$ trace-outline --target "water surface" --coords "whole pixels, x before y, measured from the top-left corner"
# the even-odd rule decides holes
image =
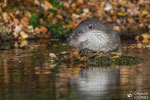
[[[59,53],[63,51],[68,50],[68,47],[62,43],[51,42],[41,40],[43,41],[30,42],[26,41],[21,46],[21,43],[15,43],[8,46],[4,46],[0,51],[0,100],[113,100],[120,100],[118,99],[125,100],[131,100],[135,99],[142,100],[146,100],[150,99],[150,48],[124,48],[135,44],[131,44],[123,43],[123,55],[130,56],[135,56],[145,58],[149,60],[132,66],[99,66],[95,67],[91,66],[84,66],[79,64],[75,65],[58,65],[54,69],[50,67],[50,63],[48,62],[49,56],[49,52]]]

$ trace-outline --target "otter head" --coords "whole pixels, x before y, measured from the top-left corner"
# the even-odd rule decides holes
[[[92,34],[94,30],[95,31],[98,27],[96,27],[100,25],[96,25],[100,23],[98,19],[90,18],[92,19],[88,19],[81,22],[73,31],[67,39],[67,41],[68,41],[70,45],[75,46],[80,46],[83,42],[87,41]]]

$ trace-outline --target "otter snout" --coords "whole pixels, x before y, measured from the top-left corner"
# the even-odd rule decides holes
[[[67,39],[68,44],[71,40],[71,38],[69,36]]]
[[[72,39],[73,38],[69,36],[67,39],[67,43],[70,44]]]

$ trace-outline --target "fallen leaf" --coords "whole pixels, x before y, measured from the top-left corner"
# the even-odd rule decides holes
[[[17,33],[21,32],[23,28],[22,25],[16,25],[14,31],[16,33]]]
[[[20,47],[24,47],[28,45],[28,41],[26,40],[24,40],[20,42]]]
[[[150,13],[147,11],[142,11],[142,15],[146,15]]]
[[[49,67],[51,68],[49,69],[54,69],[57,64],[50,63]]]
[[[51,12],[48,16],[48,18],[50,18],[55,14],[52,13]]]
[[[83,61],[87,61],[89,58],[85,56],[83,57],[81,57],[80,60]]]
[[[20,23],[18,19],[15,18],[13,19],[14,25],[18,25]]]
[[[8,22],[10,18],[10,17],[7,13],[3,13],[2,15],[5,22]]]
[[[127,18],[128,22],[131,23],[136,23],[134,19],[132,18]]]
[[[73,24],[69,24],[69,28],[73,29],[79,24],[75,23]]]
[[[149,30],[150,28],[150,23],[148,26]]]
[[[47,8],[52,9],[53,7],[51,3],[47,1],[44,1],[44,4]]]
[[[71,6],[72,9],[75,9],[76,7],[76,3],[72,3]]]
[[[29,20],[32,16],[31,12],[27,11],[25,11],[25,16],[29,18]]]
[[[118,26],[113,26],[114,30],[118,31],[119,33],[120,31],[120,27]]]
[[[143,33],[142,36],[143,38],[148,40],[149,38],[150,40],[150,34],[146,33]]]
[[[49,53],[49,56],[53,59],[58,57],[53,53]]]
[[[15,19],[15,15],[14,17],[13,13],[9,13],[9,16],[13,19]]]
[[[79,52],[77,51],[73,51],[72,56],[72,58],[79,59],[81,58]]]
[[[17,32],[13,32],[14,37],[17,38],[19,34]]]
[[[40,32],[45,33],[49,32],[48,31],[48,29],[46,27],[42,26],[38,29],[40,29]]]
[[[21,23],[25,26],[27,26],[29,23],[29,18],[27,17],[22,17],[21,19]]]
[[[82,0],[77,0],[77,2],[76,2],[78,6],[84,3],[84,1]]]
[[[106,11],[110,11],[113,7],[110,3],[106,3],[104,10]]]
[[[40,24],[46,25],[46,21],[44,21],[41,17],[40,19]]]
[[[27,25],[27,31],[25,32],[32,33],[33,35],[34,30],[33,26],[29,25],[28,27]]]
[[[63,16],[59,14],[56,16],[56,17],[61,20],[63,20]]]
[[[126,14],[121,12],[118,12],[118,15],[121,16],[126,16]]]
[[[24,40],[28,38],[29,37],[28,34],[23,31],[22,31],[18,34],[20,34],[19,40]]]

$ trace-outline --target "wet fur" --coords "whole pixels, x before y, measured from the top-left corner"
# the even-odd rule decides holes
[[[69,44],[73,46],[79,46],[81,50],[88,49],[94,51],[99,51],[108,52],[113,51],[117,52],[121,54],[122,53],[120,41],[120,36],[116,33],[118,32],[114,31],[112,27],[108,25],[102,24],[98,19],[92,18],[81,22],[75,29],[71,35],[69,37]]]

